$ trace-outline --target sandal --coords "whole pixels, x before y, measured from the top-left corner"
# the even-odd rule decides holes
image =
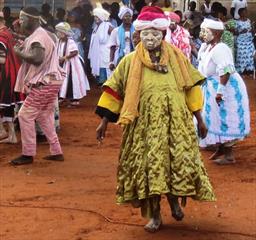
[[[233,158],[225,158],[223,159],[219,159],[213,160],[213,162],[219,165],[230,165],[236,163],[235,159]]]

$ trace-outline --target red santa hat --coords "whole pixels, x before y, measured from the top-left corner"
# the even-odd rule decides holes
[[[152,6],[147,6],[143,8],[136,21],[133,23],[136,30],[139,31],[151,28],[157,29],[162,31],[166,30],[169,26],[170,23],[168,19],[165,15],[162,9],[158,7]]]

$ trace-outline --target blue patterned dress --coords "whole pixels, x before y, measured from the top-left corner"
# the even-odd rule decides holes
[[[204,98],[204,105],[202,115],[208,129],[208,133],[206,138],[200,141],[200,146],[203,147],[211,145],[227,143],[236,140],[242,139],[250,133],[250,119],[249,102],[246,87],[242,78],[235,70],[232,53],[231,49],[224,43],[219,43],[215,46],[207,45],[203,43],[199,52],[199,71],[208,78],[203,86]],[[219,106],[216,102],[215,98],[217,93],[218,86],[220,83],[220,77],[226,74],[229,73],[230,77],[226,85],[223,97],[224,99]]]
[[[253,36],[251,30],[252,29],[251,25],[251,21],[248,19],[245,21],[237,20],[236,25],[236,29],[239,34],[237,37],[236,42],[236,70],[241,73],[245,71],[253,71],[254,69],[254,60],[253,56],[255,50],[253,42]],[[243,33],[241,32],[244,30],[246,29],[249,32]]]

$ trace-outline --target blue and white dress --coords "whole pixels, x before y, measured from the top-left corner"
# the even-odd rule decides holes
[[[236,70],[241,73],[245,71],[253,71],[254,69],[254,55],[255,49],[253,41],[253,35],[251,31],[252,29],[251,22],[248,18],[247,21],[242,21],[240,20],[236,21],[236,29],[239,35],[237,36],[236,41]],[[242,33],[243,29],[249,31],[245,33]]]
[[[206,138],[200,141],[200,146],[203,147],[211,145],[227,143],[236,140],[242,139],[248,135],[250,131],[250,116],[248,95],[246,87],[242,78],[235,70],[232,52],[226,44],[220,43],[214,46],[203,43],[199,52],[199,71],[208,78],[202,88],[204,93],[204,105],[202,115],[208,129],[208,133]],[[224,98],[219,107],[215,99],[217,93],[217,89],[220,82],[220,77],[227,73],[231,74],[225,88]]]

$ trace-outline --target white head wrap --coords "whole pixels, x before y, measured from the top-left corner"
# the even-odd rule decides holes
[[[98,18],[102,21],[107,21],[109,19],[110,13],[102,8],[95,8],[93,11],[93,16],[99,17]]]
[[[204,19],[203,23],[201,24],[201,28],[207,28],[215,30],[224,30],[224,25],[221,21],[217,21],[210,19]]]
[[[55,28],[56,30],[69,36],[70,35],[72,35],[73,31],[72,33],[71,26],[66,22],[62,22],[58,24],[55,26]]]
[[[167,30],[170,24],[170,21],[167,19],[161,18],[156,19],[151,21],[144,20],[135,20],[133,24],[135,28],[135,30],[139,31],[151,28],[154,28],[162,31]]]
[[[133,11],[129,8],[125,6],[122,6],[119,11],[118,17],[121,19],[123,19],[123,18],[126,13],[130,13],[131,17],[133,15]]]
[[[200,28],[202,29],[206,28],[206,25],[205,20],[201,23]]]
[[[20,15],[24,15],[32,18],[37,19],[39,20],[40,24],[45,24],[43,25],[47,24],[47,22],[42,16],[38,15],[35,14],[35,15],[24,12],[26,11],[21,10],[20,13]]]

